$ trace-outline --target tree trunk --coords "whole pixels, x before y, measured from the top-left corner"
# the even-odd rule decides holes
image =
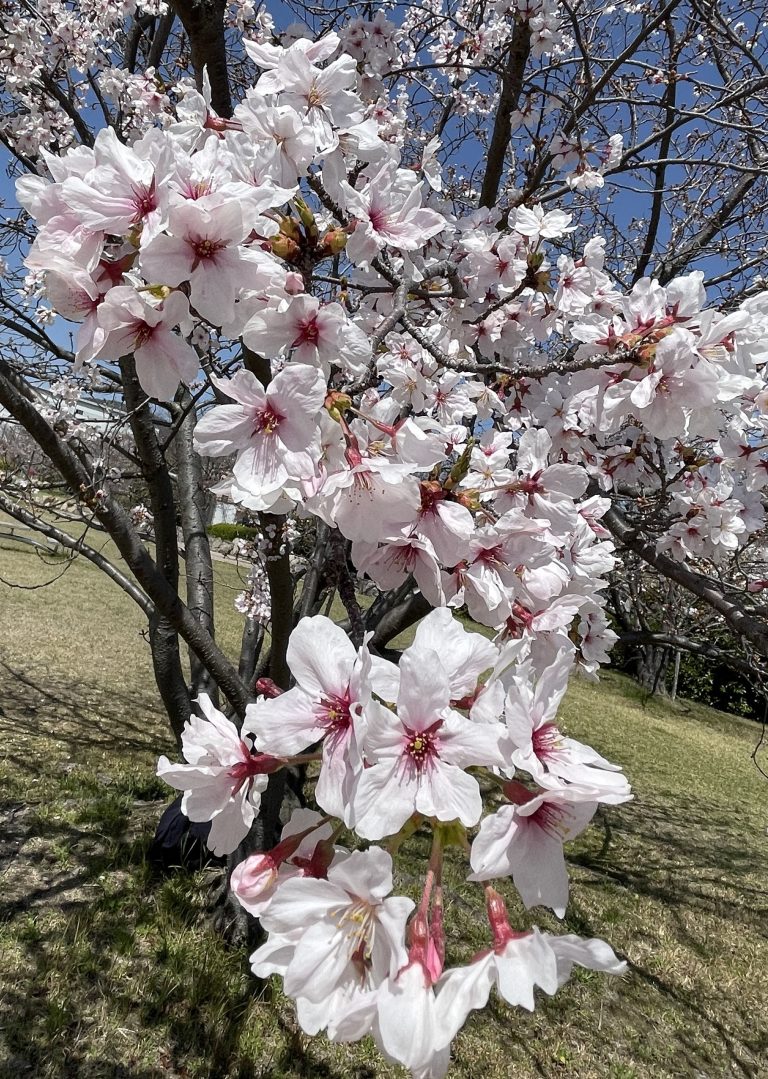
[[[214,611],[214,585],[212,560],[207,530],[208,505],[210,498],[204,487],[201,459],[194,447],[193,437],[197,416],[189,390],[185,387],[179,394],[178,400],[183,413],[175,443],[177,467],[177,488],[182,531],[184,540],[187,605],[194,616],[215,640]],[[202,692],[207,693],[218,706],[218,688],[205,664],[189,649],[192,697],[196,697]]]
[[[666,696],[666,674],[668,663],[669,650],[664,647],[659,648],[651,645],[647,645],[640,649],[638,657],[637,677],[641,686],[651,695]]]
[[[678,648],[675,652],[672,686],[670,694],[670,697],[672,701],[676,700],[678,687],[680,669],[681,659],[681,652]]]

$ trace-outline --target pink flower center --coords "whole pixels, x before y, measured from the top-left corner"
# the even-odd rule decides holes
[[[240,744],[243,758],[228,769],[228,776],[235,781],[231,793],[233,798],[242,788],[247,783],[249,788],[254,777],[258,775],[268,775],[282,768],[285,762],[268,754],[252,753],[242,740]]]
[[[136,212],[133,218],[133,223],[137,224],[151,212],[157,208],[157,203],[154,178],[149,188],[143,185],[132,189],[132,202],[135,208]]]
[[[520,481],[520,490],[528,495],[529,497],[536,493],[542,493],[544,489],[540,481],[541,471],[524,478]]]
[[[135,329],[135,334],[134,349],[138,349],[148,342],[152,337],[154,332],[157,327],[153,327],[142,321],[137,321]]]
[[[320,330],[317,323],[317,315],[299,324],[299,331],[295,339],[292,344],[292,347],[296,347],[302,344],[317,344],[320,334]]]
[[[415,565],[419,554],[419,549],[411,545],[404,545],[397,550],[396,558],[403,568],[410,572]]]
[[[368,470],[353,473],[353,487],[356,492],[364,491],[369,493],[373,488],[373,474]]]
[[[474,561],[490,566],[506,565],[507,563],[503,555],[503,549],[501,543],[497,546],[479,551]]]
[[[549,758],[556,757],[561,740],[560,731],[554,723],[547,723],[533,731],[531,737],[534,754],[540,761],[544,762]]]
[[[565,814],[561,806],[551,802],[544,802],[526,819],[533,823],[553,837],[562,839],[567,832],[567,827],[565,821]]]
[[[314,82],[313,82],[306,96],[307,105],[309,109],[316,108],[322,108],[325,103],[325,95],[322,89]]]
[[[437,734],[442,724],[442,719],[422,731],[415,731],[405,726],[405,735],[404,754],[408,761],[419,773],[427,769],[433,760],[439,757],[439,741]]]
[[[326,729],[327,735],[331,741],[335,742],[343,738],[352,725],[349,691],[343,697],[335,695],[321,700],[319,708],[318,719],[320,724]]]
[[[208,195],[212,192],[212,183],[210,179],[202,179],[197,181],[187,181],[182,188],[182,192],[183,197],[191,201],[195,201]]]
[[[388,220],[388,215],[385,209],[380,207],[371,206],[368,212],[369,220],[373,229],[377,232],[381,232],[386,229]]]
[[[202,262],[214,260],[217,253],[227,247],[227,242],[206,237],[190,241],[190,245],[195,254],[197,262]]]
[[[257,412],[254,418],[255,419],[254,432],[266,435],[274,435],[278,429],[281,422],[284,417],[277,411],[271,403],[267,403],[264,407]]]

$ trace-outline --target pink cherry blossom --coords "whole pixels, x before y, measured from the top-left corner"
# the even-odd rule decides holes
[[[363,838],[376,839],[397,832],[414,812],[445,821],[458,819],[468,827],[476,824],[483,809],[477,781],[462,769],[473,764],[500,763],[498,747],[499,730],[490,725],[474,724],[449,707],[451,684],[436,652],[413,645],[403,653],[400,663],[400,686],[395,713],[372,702],[364,746],[365,759],[370,762],[360,777],[355,795],[354,828]]]
[[[243,339],[248,346],[258,353],[269,356],[277,355],[283,348],[289,349],[294,362],[321,365],[327,376],[332,364],[339,365],[353,374],[361,374],[370,357],[370,345],[360,328],[348,320],[340,304],[335,303],[323,305],[314,297],[307,295],[297,295],[287,305],[276,310],[269,308],[253,316],[243,328]]]
[[[230,877],[230,888],[242,907],[250,914],[258,918],[267,907],[280,885],[291,876],[326,876],[328,856],[326,850],[333,833],[332,825],[320,814],[310,809],[300,808],[294,811],[289,821],[282,830],[280,843],[270,851],[250,855],[236,866]]]
[[[347,244],[347,252],[353,261],[366,264],[386,245],[405,251],[413,251],[422,246],[424,242],[445,228],[445,219],[435,211],[421,207],[422,189],[420,184],[415,184],[407,173],[398,174],[390,164],[386,164],[362,191],[348,190],[347,205],[356,220],[356,227]]]
[[[367,850],[336,856],[325,880],[304,876],[295,876],[281,883],[260,920],[268,932],[280,935],[286,944],[283,975],[286,992],[319,1005],[345,984],[357,990],[361,985],[376,986],[386,977],[401,951],[407,917],[414,904],[407,898],[389,895],[393,888],[391,856],[379,848],[372,847]],[[252,967],[256,975],[274,971],[274,942],[251,956]],[[261,968],[262,955],[270,961],[269,970]]]
[[[577,788],[529,791],[514,779],[505,786],[505,793],[515,801],[483,819],[471,850],[472,879],[485,880],[510,875],[526,907],[540,904],[551,907],[560,918],[564,916],[568,898],[568,877],[563,854],[563,843],[579,834],[587,825],[597,809],[596,792]]]
[[[177,286],[185,282],[190,283],[190,303],[199,314],[214,325],[220,326],[233,318],[235,300],[240,289],[251,280],[256,286],[259,279],[259,260],[254,262],[240,245],[250,231],[249,224],[245,223],[238,203],[206,204],[190,200],[172,208],[169,213],[169,234],[161,233],[142,249],[140,260],[142,272],[151,283]]]
[[[173,327],[189,324],[189,308],[186,298],[180,292],[173,292],[156,305],[129,286],[119,286],[109,290],[96,312],[97,327],[94,332],[91,346],[80,353],[80,358],[92,361],[101,359],[116,360],[127,354],[133,354],[140,384],[148,396],[167,401],[172,399],[180,382],[191,383],[199,370],[199,359],[193,348],[179,335],[173,332]]]
[[[269,773],[282,765],[274,759],[252,753],[241,737],[235,725],[216,709],[205,694],[197,701],[204,718],[194,716],[187,722],[182,733],[182,749],[186,764],[176,765],[163,756],[158,761],[157,774],[174,788],[183,791],[182,812],[193,821],[212,821],[207,843],[214,854],[221,855],[233,852],[248,833],[258,811],[262,794],[268,783]]]
[[[290,481],[312,476],[315,464],[308,450],[317,431],[317,421],[325,396],[325,381],[320,371],[307,365],[292,364],[277,374],[266,389],[250,371],[241,370],[228,380],[214,380],[217,388],[237,403],[229,405],[217,405],[202,417],[195,428],[195,443],[202,452],[212,456],[224,456],[236,451],[237,459],[234,468],[235,480],[254,498],[263,500],[257,508],[267,509],[277,501]]]
[[[565,693],[572,664],[571,656],[561,655],[541,673],[533,686],[530,665],[518,669],[508,691],[505,706],[505,715],[508,733],[507,751],[512,764],[527,771],[536,782],[549,787],[564,783],[590,788],[598,801],[615,804],[631,797],[629,786],[619,766],[611,764],[592,748],[562,734],[555,721],[559,705]]]
[[[315,794],[318,804],[330,815],[349,820],[355,784],[362,767],[361,744],[373,688],[385,693],[399,682],[396,667],[378,658],[372,659],[365,648],[357,650],[343,631],[324,615],[302,618],[291,634],[286,658],[297,685],[273,699],[264,698],[248,706],[244,729],[253,734],[260,750],[280,756],[299,752],[322,739],[322,764]]]

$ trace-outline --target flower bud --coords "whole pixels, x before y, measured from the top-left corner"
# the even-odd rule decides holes
[[[300,220],[306,231],[309,238],[316,242],[319,235],[314,215],[311,209],[302,197],[296,196],[293,201],[295,207],[299,215]]]
[[[254,691],[258,694],[271,698],[281,695],[284,691],[269,677],[260,677],[254,683]]]
[[[301,251],[298,243],[290,237],[285,235],[282,232],[270,239],[270,247],[273,253],[278,257],[290,262],[295,262],[299,258]]]
[[[275,860],[271,852],[265,852],[252,855],[237,865],[231,875],[230,886],[235,895],[240,901],[251,902],[255,901],[274,885],[277,879],[279,862]]]
[[[301,239],[301,233],[299,225],[295,218],[287,215],[281,217],[279,227],[282,234],[294,240],[298,243]]]
[[[341,253],[346,247],[348,236],[346,230],[341,228],[337,228],[329,231],[323,236],[320,246],[323,251],[333,255]]]
[[[338,422],[342,419],[344,412],[351,407],[352,401],[350,395],[335,391],[331,391],[325,398],[324,406],[331,418]]]
[[[285,291],[290,295],[296,295],[305,291],[304,281],[301,274],[291,271],[286,274],[285,285]]]

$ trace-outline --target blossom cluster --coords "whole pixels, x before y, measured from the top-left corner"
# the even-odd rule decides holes
[[[204,718],[193,718],[183,734],[185,765],[161,759],[157,774],[183,793],[182,810],[193,820],[211,820],[209,844],[220,855],[235,850],[248,833],[271,773],[294,764],[319,765],[314,794],[319,810],[295,810],[274,849],[248,857],[234,868],[231,884],[236,898],[268,931],[267,941],[250,957],[256,975],[281,974],[304,1031],[347,1042],[372,1033],[385,1056],[408,1067],[414,1076],[442,1076],[448,1067],[451,1042],[471,1011],[484,1006],[493,987],[510,1004],[533,1009],[535,985],[551,995],[566,981],[574,963],[616,974],[625,968],[605,942],[512,928],[502,896],[491,883],[509,876],[525,907],[546,906],[562,918],[569,897],[563,845],[586,828],[600,804],[619,804],[632,796],[621,769],[560,730],[555,719],[573,662],[566,651],[542,668],[522,640],[500,645],[467,629],[447,608],[437,608],[422,621],[398,666],[371,654],[365,644],[357,650],[339,627],[322,615],[302,619],[291,635],[287,657],[295,685],[285,693],[265,684],[268,693],[249,706],[240,731],[204,698],[199,701]],[[488,946],[463,965],[447,967],[442,882],[443,852],[455,845],[467,856],[470,880],[483,892],[488,920]],[[392,851],[400,851],[420,825],[432,831],[432,851],[419,902],[394,894]],[[342,835],[368,843],[363,849],[340,845]],[[483,792],[491,810],[483,814]]]

